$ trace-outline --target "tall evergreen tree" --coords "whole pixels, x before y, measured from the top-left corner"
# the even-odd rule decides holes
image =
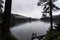
[[[0,1],[0,22],[1,20],[2,15],[2,11],[3,5],[1,4],[5,3],[1,0]]]
[[[2,16],[3,20],[1,30],[1,32],[2,40],[11,40],[9,38],[10,28],[9,30],[10,26],[10,22],[11,12],[11,6],[12,0],[5,0],[5,7],[3,17]]]
[[[1,27],[2,15],[2,11],[3,5],[1,4],[5,3],[1,0],[0,1],[0,38],[1,38]],[[0,39],[0,40],[1,40],[1,39]]]
[[[53,8],[54,10],[57,9],[60,10],[60,8],[58,8],[53,2],[58,1],[56,0],[39,0],[38,5],[39,6],[41,6],[41,4],[45,3],[44,6],[43,11],[44,9],[43,13],[49,13],[50,14],[50,18],[51,22],[50,20],[51,25],[51,29],[53,29],[53,26],[52,15]],[[47,8],[47,6],[48,6],[48,7]],[[55,9],[54,9],[54,8],[55,8]]]
[[[41,2],[39,3],[38,1],[38,6],[41,6],[41,4],[45,3],[44,6],[43,11],[44,9],[43,13],[49,13],[50,17],[50,24],[51,22],[50,27],[51,25],[50,30],[51,31],[53,32],[48,35],[49,39],[50,40],[54,40],[54,36],[53,29],[53,25],[52,14],[53,9],[54,11],[59,10],[60,10],[60,8],[55,5],[54,2],[58,0],[41,0],[43,1],[39,0]]]
[[[0,1],[0,13],[2,13],[2,11],[3,5],[1,4],[5,3],[1,0]]]

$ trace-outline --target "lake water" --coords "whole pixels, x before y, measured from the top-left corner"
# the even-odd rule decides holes
[[[45,22],[37,21],[34,21],[30,22],[26,22],[15,26],[11,28],[10,29],[11,33],[19,40],[31,40],[31,37],[33,32],[36,33],[38,34],[36,35],[42,35],[46,34],[46,33],[49,28],[50,24]]]

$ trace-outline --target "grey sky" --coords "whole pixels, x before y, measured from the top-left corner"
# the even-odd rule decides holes
[[[34,17],[40,17],[41,13],[40,15],[40,10],[41,8],[37,6],[37,4],[38,0],[13,0],[12,5],[12,12],[15,13],[27,16]]]
[[[41,17],[42,13],[41,14],[42,8],[43,7],[37,6],[37,2],[40,0],[12,0],[12,13],[14,14],[18,14],[30,17],[39,18]],[[60,5],[60,0],[59,0],[55,3],[59,8],[60,6],[59,3]],[[53,12],[53,14],[58,14],[59,12],[60,14],[60,11],[58,11],[58,13],[57,12]]]

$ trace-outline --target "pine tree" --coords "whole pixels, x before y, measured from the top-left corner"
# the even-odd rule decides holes
[[[39,0],[39,2],[38,2],[38,6],[41,6],[42,4],[44,4],[44,8],[43,9],[44,10],[43,13],[49,13],[50,16],[50,19],[51,20],[50,23],[51,23],[51,29],[53,29],[52,11],[54,10],[55,12],[56,10],[60,10],[60,8],[57,7],[53,2],[57,1],[57,0]],[[47,7],[47,6],[49,6]],[[45,4],[44,3],[45,3]]]
[[[2,18],[2,11],[3,5],[1,4],[5,3],[1,0],[0,1],[0,22]]]
[[[44,10],[43,13],[49,13],[50,16],[50,22],[51,23],[50,26],[51,26],[49,31],[50,33],[49,34],[47,33],[48,35],[47,35],[48,37],[47,37],[47,40],[54,40],[55,35],[56,36],[56,34],[54,34],[54,29],[53,29],[52,11],[60,10],[60,8],[55,5],[54,2],[58,0],[43,0],[41,1],[41,0],[39,0],[40,1],[40,3],[38,3],[38,6],[41,6],[41,4],[44,4],[44,8],[43,9]],[[59,27],[56,27],[56,29],[59,29],[60,30]],[[60,26],[60,24],[57,25]],[[45,4],[44,3],[45,3]]]
[[[9,40],[10,38],[9,39],[10,29],[10,22],[11,12],[11,8],[12,0],[5,0],[5,7],[3,17],[2,16],[3,20],[1,30],[1,34],[2,40]]]
[[[1,4],[5,3],[1,0],[0,1],[0,13],[2,13],[2,11],[3,5]]]

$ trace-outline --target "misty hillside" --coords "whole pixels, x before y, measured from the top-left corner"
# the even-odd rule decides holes
[[[58,22],[60,19],[60,14],[58,15],[53,15],[53,20],[54,22]],[[47,18],[41,18],[41,21],[50,21],[50,17],[45,17]]]
[[[16,18],[25,18],[23,19],[29,18],[21,15],[15,14],[14,14],[10,14]]]
[[[11,19],[10,23],[11,21],[11,26],[12,26],[16,23],[26,21],[28,17],[23,16],[21,15],[15,14],[11,14]],[[1,14],[0,20],[1,18],[0,23],[1,25],[2,19],[3,14]]]
[[[58,20],[56,19],[60,19],[60,14],[58,15],[53,16],[53,19]]]

